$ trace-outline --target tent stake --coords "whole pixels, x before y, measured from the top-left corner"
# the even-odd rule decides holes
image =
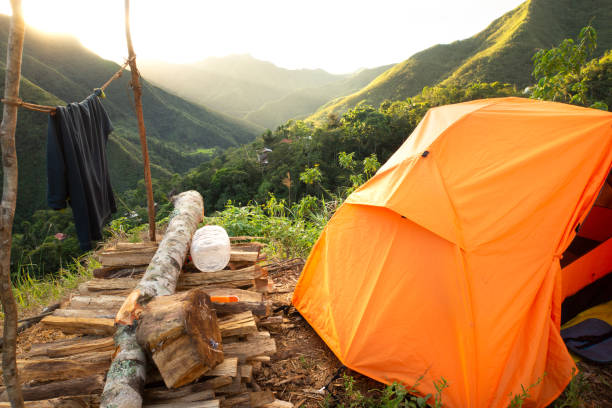
[[[16,303],[13,295],[10,271],[10,260],[12,240],[12,229],[16,205],[18,182],[18,171],[15,138],[18,110],[18,106],[11,104],[4,104],[2,121],[0,125],[0,140],[2,152],[3,178],[3,188],[0,217],[0,296],[4,314],[4,324],[2,356],[3,379],[11,406],[22,408],[24,404],[16,363],[17,311]],[[4,97],[10,99],[18,99],[25,28],[21,5],[21,0],[11,0],[12,15],[8,40]]]
[[[125,0],[125,26],[128,51],[128,57],[131,73],[131,84],[134,94],[134,99],[137,118],[143,159],[145,185],[147,194],[149,232],[149,238],[151,242],[156,242],[154,200],[152,186],[149,158],[141,99],[142,93],[142,87],[139,80],[140,75],[137,67],[135,54],[132,43],[130,30],[129,17],[129,12],[130,4],[129,0]]]

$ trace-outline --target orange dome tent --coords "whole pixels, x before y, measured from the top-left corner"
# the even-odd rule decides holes
[[[563,104],[518,98],[501,98],[475,101],[430,109],[412,135],[369,181],[351,195],[333,216],[312,251],[294,293],[293,304],[347,367],[387,384],[396,381],[411,385],[424,375],[418,388],[424,394],[435,392],[433,382],[444,378],[450,386],[443,392],[443,403],[450,407],[507,407],[512,395],[533,384],[527,406],[545,407],[559,395],[571,378],[574,363],[559,334],[562,300],[612,270],[612,231],[597,231],[603,243],[587,255],[587,269],[576,267],[565,275],[559,261],[592,207],[612,165],[612,113]]]

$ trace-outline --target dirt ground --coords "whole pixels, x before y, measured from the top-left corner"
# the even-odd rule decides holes
[[[341,369],[342,364],[308,324],[291,305],[292,293],[301,271],[302,263],[298,261],[294,268],[269,273],[275,284],[270,289],[270,297],[273,302],[273,309],[277,315],[282,314],[285,318],[284,326],[269,329],[276,342],[278,351],[269,362],[262,363],[261,369],[255,373],[255,381],[261,388],[274,390],[277,398],[291,402],[297,407],[324,407],[337,405],[331,395],[341,401],[344,393],[343,381],[341,377],[329,383],[335,374],[346,374],[355,378],[355,388],[364,394],[374,395],[384,385],[347,369]],[[576,405],[559,405],[560,399],[557,406],[568,407],[603,408],[612,408],[612,367],[599,367],[579,362],[578,366],[581,372],[581,378],[576,383],[576,389],[583,402]],[[38,324],[21,333],[18,338],[18,353],[26,352],[33,343],[46,342],[69,337],[56,330],[44,329]],[[572,394],[572,390],[566,390],[565,394]],[[327,392],[321,389],[328,385]]]

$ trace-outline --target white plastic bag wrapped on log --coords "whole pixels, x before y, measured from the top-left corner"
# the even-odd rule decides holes
[[[203,272],[212,272],[224,269],[230,261],[231,246],[229,236],[223,227],[214,225],[207,225],[197,230],[192,239],[190,251],[192,260],[197,269]]]

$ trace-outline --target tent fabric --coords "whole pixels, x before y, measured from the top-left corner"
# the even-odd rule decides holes
[[[407,140],[368,182],[351,195],[333,216],[311,252],[294,293],[293,304],[346,366],[381,382],[414,384],[423,376],[418,389],[424,394],[435,392],[433,382],[445,378],[449,384],[442,397],[448,407],[507,407],[512,395],[533,384],[527,406],[543,407],[556,398],[569,381],[575,366],[559,334],[563,284],[559,260],[575,235],[577,225],[583,222],[612,166],[612,113],[557,103],[518,98],[502,98],[474,101],[431,109]]]

